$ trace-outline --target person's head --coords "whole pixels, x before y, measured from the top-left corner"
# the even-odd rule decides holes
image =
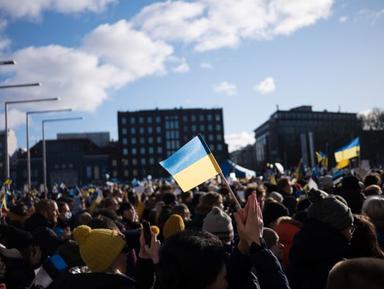
[[[333,179],[331,175],[327,175],[320,177],[319,182],[319,188],[324,191],[328,193],[332,193],[334,188]]]
[[[363,215],[354,215],[354,222],[355,230],[352,237],[351,241],[350,254],[349,258],[369,257],[384,258],[384,252],[380,248],[377,236],[374,225],[370,222],[369,218]]]
[[[33,238],[33,245],[34,249],[40,252],[39,256],[41,256],[40,260],[35,260],[36,264],[33,265],[38,265],[45,260],[46,260],[47,257],[52,256],[63,242],[57,235],[53,230],[47,227],[40,227],[36,229],[32,232]]]
[[[364,182],[365,187],[367,187],[371,185],[374,185],[381,186],[381,179],[380,174],[376,173],[371,173],[365,177]]]
[[[265,227],[263,230],[263,238],[266,244],[267,248],[271,250],[274,255],[281,261],[283,260],[284,254],[283,250],[284,246],[280,241],[279,239],[279,235],[272,229]]]
[[[123,264],[126,258],[125,254],[123,250],[125,248],[126,242],[117,230],[103,229],[92,229],[86,225],[82,225],[76,228],[75,228],[73,233],[75,241],[78,243],[81,257],[85,263],[92,272],[114,272],[124,270],[126,264]]]
[[[164,193],[163,197],[162,195],[162,200],[165,204],[166,205],[174,206],[176,202],[176,198],[175,194],[171,192],[166,192],[168,193]]]
[[[265,204],[263,212],[263,218],[265,226],[272,228],[274,227],[275,223],[279,217],[285,216],[289,216],[289,212],[287,208],[282,204],[275,201],[270,201]]]
[[[181,197],[182,202],[186,204],[188,204],[192,202],[193,196],[193,192],[191,191],[186,191],[188,192],[183,192],[180,197]]]
[[[337,263],[332,269],[329,274],[327,284],[327,289],[338,289],[342,288],[355,289],[367,288],[372,289],[379,289],[383,288],[384,280],[384,260],[375,258],[357,258],[355,259],[351,259]]]
[[[290,181],[288,177],[283,177],[279,179],[277,183],[277,189],[279,193],[288,194],[292,194],[293,192],[293,190]]]
[[[204,219],[202,229],[207,231],[217,236],[223,243],[223,244],[227,244],[232,242],[234,238],[234,232],[231,218],[223,210],[218,207],[213,207],[211,211],[208,213]]]
[[[196,211],[200,212],[201,213],[206,214],[215,206],[219,206],[217,207],[223,208],[223,199],[221,195],[217,193],[213,192],[210,192],[205,194],[200,197],[198,207],[197,205]]]
[[[223,289],[227,288],[225,260],[225,252],[222,243],[217,237],[210,233],[203,231],[197,232],[185,231],[176,234],[171,237],[165,242],[164,246],[160,249],[158,277],[162,288],[173,289]]]
[[[382,195],[382,191],[380,187],[381,186],[376,185],[372,184],[374,185],[367,186],[364,190],[363,192],[366,197],[373,196],[375,196]]]
[[[59,214],[58,209],[57,203],[53,200],[41,199],[35,206],[35,211],[46,218],[49,223],[53,226],[57,224]]]
[[[384,198],[377,196],[372,196],[364,201],[362,209],[363,214],[368,216],[377,229],[384,230]]]
[[[362,188],[363,185],[360,182],[358,178],[352,175],[348,175],[343,178],[341,182],[342,188],[343,191],[349,193],[360,192]]]
[[[138,220],[138,216],[134,207],[130,202],[125,202],[121,204],[119,209],[119,213],[125,221],[126,220],[132,222],[137,222]]]
[[[119,203],[117,199],[113,197],[109,197],[104,200],[104,208],[111,210],[116,212],[119,208]]]
[[[308,194],[309,200],[311,201],[311,205],[309,206],[308,211],[307,217],[310,218],[315,219],[330,226],[339,231],[349,240],[352,238],[353,230],[353,216],[351,210],[348,206],[346,201],[342,197],[333,195],[329,195],[325,192],[320,190],[312,189]]]
[[[172,214],[165,223],[163,227],[163,235],[164,239],[167,239],[178,232],[182,231],[185,229],[185,225],[183,220],[181,216],[177,214]]]
[[[69,205],[65,202],[62,201],[58,202],[59,219],[62,221],[69,221],[67,220],[71,219],[72,215]]]
[[[180,215],[183,219],[185,221],[189,221],[191,219],[191,215],[188,206],[182,203],[173,207],[173,213],[176,214]]]

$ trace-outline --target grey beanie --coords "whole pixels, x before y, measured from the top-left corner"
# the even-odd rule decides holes
[[[234,232],[231,217],[218,207],[213,207],[211,211],[207,215],[204,220],[202,229],[211,233],[217,236],[223,243],[227,243],[232,241],[234,237]]]
[[[334,195],[329,195],[325,192],[317,189],[312,189],[308,194],[310,200],[312,204],[308,207],[308,218],[312,218],[327,224],[336,229],[340,231],[344,230],[352,226],[353,222],[353,216],[351,211],[346,202],[342,197]]]

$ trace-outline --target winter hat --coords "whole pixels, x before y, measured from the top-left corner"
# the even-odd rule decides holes
[[[277,202],[269,202],[265,204],[263,213],[263,217],[265,226],[269,226],[272,222],[276,221],[279,217],[284,216],[289,216],[289,212],[287,208],[282,204]]]
[[[335,228],[340,231],[348,228],[352,226],[353,222],[353,216],[351,211],[346,202],[342,197],[334,195],[329,195],[325,192],[320,190],[312,189],[308,194],[310,200],[312,204],[308,207],[308,218],[312,218],[327,224]]]
[[[49,256],[51,256],[55,253],[59,246],[63,244],[63,242],[57,235],[54,230],[47,227],[40,227],[36,229],[32,232],[33,237],[33,241],[34,245],[39,246],[41,250],[42,254],[42,258],[44,259]]]
[[[280,203],[282,203],[284,199],[284,197],[279,193],[275,191],[272,191],[269,195],[269,197]]]
[[[184,221],[183,220],[181,216],[176,214],[172,214],[167,220],[164,225],[163,230],[163,237],[166,239],[178,232],[183,231],[184,231],[185,227]]]
[[[234,232],[231,218],[222,210],[218,207],[214,206],[204,219],[202,229],[207,231],[217,236],[223,243],[227,243],[232,241],[234,237]]]
[[[73,235],[75,240],[79,245],[81,257],[92,272],[105,272],[113,263],[120,254],[126,243],[123,238],[119,235],[117,231],[108,229],[92,229],[88,226],[82,225],[74,229]]]

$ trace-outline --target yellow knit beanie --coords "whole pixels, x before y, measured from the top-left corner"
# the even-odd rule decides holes
[[[83,260],[92,272],[104,272],[109,268],[120,254],[126,243],[122,237],[115,231],[108,229],[92,229],[88,226],[82,225],[76,228],[73,232],[74,239],[78,243],[80,250],[80,254]]]
[[[185,229],[185,225],[183,220],[181,216],[176,214],[172,214],[165,223],[163,229],[163,237],[166,239],[178,232],[182,231]]]

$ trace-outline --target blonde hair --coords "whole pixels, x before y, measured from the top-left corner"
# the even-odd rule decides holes
[[[373,196],[364,201],[362,208],[362,212],[367,216],[368,216],[377,229],[384,229],[384,198],[377,196]]]

